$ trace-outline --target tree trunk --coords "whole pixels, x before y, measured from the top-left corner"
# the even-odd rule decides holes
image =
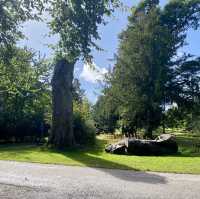
[[[74,63],[69,63],[65,58],[58,60],[55,66],[52,81],[52,103],[53,107],[52,124],[52,130],[50,140],[50,144],[54,145],[57,149],[62,149],[66,147],[70,147],[74,145],[75,144],[73,130],[73,109],[72,88],[73,75],[74,67]]]
[[[150,110],[147,110],[146,115],[146,123],[145,127],[144,138],[148,138],[152,139],[153,137],[153,130],[150,122],[151,118],[151,115]]]

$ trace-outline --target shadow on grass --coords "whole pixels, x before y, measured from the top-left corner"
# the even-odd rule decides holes
[[[110,175],[119,180],[133,182],[141,182],[151,184],[165,184],[168,182],[164,176],[158,174],[142,172],[133,172],[136,171],[141,171],[133,167],[135,166],[128,163],[120,161],[121,163],[115,161],[121,157],[114,158],[118,155],[104,154],[104,146],[108,143],[104,140],[99,140],[95,146],[85,148],[73,149],[69,149],[65,151],[59,151],[48,148],[44,146],[39,146],[24,144],[4,145],[0,145],[0,152],[7,154],[14,160],[16,156],[20,155],[26,157],[23,161],[32,162],[40,162],[38,157],[33,159],[29,158],[31,153],[38,152],[38,155],[43,153],[43,152],[47,154],[47,162],[54,163],[56,164],[55,154],[59,154],[67,158],[63,158],[63,162],[58,160],[60,164],[73,165],[71,164],[78,165],[83,165],[88,167],[92,167],[99,171]],[[187,147],[185,143],[180,147],[180,151],[178,154],[169,156],[163,156],[163,158],[172,157],[176,158],[181,157],[189,157],[187,158],[196,157],[200,157],[200,153],[196,153],[192,152],[191,145]],[[67,159],[71,159],[72,161],[68,163]],[[115,170],[119,168],[121,170]],[[133,169],[135,171],[129,171]]]

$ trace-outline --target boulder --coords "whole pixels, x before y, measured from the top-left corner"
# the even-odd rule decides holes
[[[118,154],[122,155],[126,154],[126,146],[124,145],[111,144],[109,145],[105,148],[105,151],[113,154]]]
[[[164,134],[153,140],[148,140],[134,139],[130,139],[122,140],[122,141],[115,144],[110,145],[106,147],[105,151],[110,153],[119,154],[124,154],[141,155],[169,155],[174,154],[178,152],[178,146],[176,141],[175,136],[168,134]]]
[[[105,151],[109,153],[116,154],[118,154],[123,155],[127,153],[127,149],[125,144],[125,140],[123,140],[119,142],[114,144],[109,144],[111,145],[106,146]]]

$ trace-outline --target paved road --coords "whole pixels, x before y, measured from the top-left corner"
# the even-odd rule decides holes
[[[0,161],[0,199],[72,199],[70,198],[80,199],[92,198],[103,199],[117,198],[130,199],[200,199],[200,176],[190,175],[167,174],[155,173],[147,173],[128,171],[104,169],[62,166],[54,165],[43,165],[39,164],[23,163]]]

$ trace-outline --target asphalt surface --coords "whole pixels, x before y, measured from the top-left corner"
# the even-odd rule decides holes
[[[47,165],[27,163],[10,162],[6,161],[0,161],[0,199],[69,199],[73,198],[78,199],[95,198],[100,199],[108,199],[112,198],[127,199],[200,199],[200,175],[191,175],[169,174],[145,172],[140,172],[117,170],[92,168],[76,167],[53,165]]]

